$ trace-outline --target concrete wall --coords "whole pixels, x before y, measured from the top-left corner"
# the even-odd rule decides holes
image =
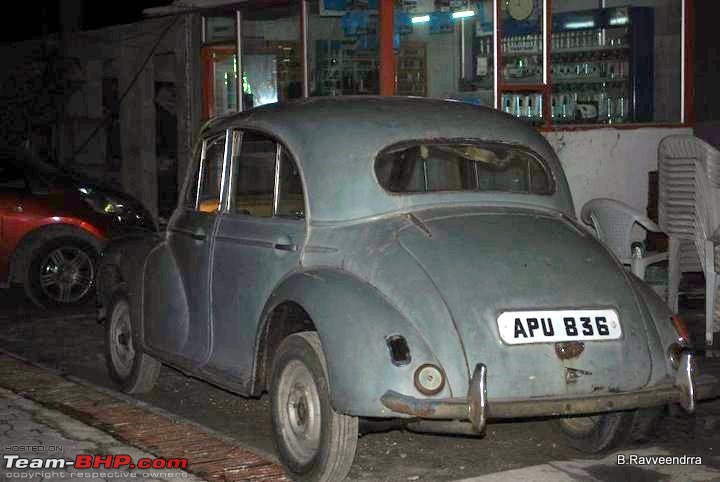
[[[667,135],[676,134],[692,134],[692,128],[642,128],[629,130],[615,129],[600,129],[594,130],[549,132],[544,135],[556,151],[565,170],[573,197],[577,214],[588,200],[600,197],[607,197],[625,202],[644,213],[647,207],[648,189],[648,173],[657,169],[657,150],[660,140]]]

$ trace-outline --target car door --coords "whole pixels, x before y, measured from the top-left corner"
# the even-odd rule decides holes
[[[173,343],[172,336],[173,319],[163,323],[145,323],[145,339],[151,346],[164,351],[181,351],[173,354],[179,356],[197,367],[204,365],[209,358],[211,339],[210,314],[210,270],[212,263],[213,233],[217,226],[218,214],[222,207],[226,185],[226,167],[229,156],[230,137],[228,132],[203,138],[198,157],[191,169],[183,203],[173,216],[168,226],[167,241],[184,286],[188,311],[187,332],[180,335],[183,339],[181,344]]]
[[[212,369],[232,377],[242,386],[249,383],[256,335],[261,313],[274,288],[287,273],[298,267],[305,238],[305,202],[300,174],[292,156],[282,143],[266,134],[247,130],[236,132],[232,159],[228,211],[220,216],[214,247],[212,281],[213,352],[210,365]]]

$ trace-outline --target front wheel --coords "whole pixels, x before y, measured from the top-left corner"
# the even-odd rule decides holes
[[[283,465],[293,480],[302,481],[334,481],[343,480],[349,471],[354,458],[358,436],[358,418],[336,412],[331,406],[328,387],[326,364],[319,338],[315,332],[304,332],[289,336],[283,341],[273,361],[271,388],[272,408],[272,421],[276,447]]]
[[[131,319],[130,305],[124,293],[116,293],[109,306],[105,340],[107,365],[110,377],[120,388],[124,393],[144,393],[150,391],[154,386],[158,378],[161,366],[160,362],[139,350]]]
[[[47,309],[59,309],[78,306],[84,304],[91,296],[94,288],[97,254],[94,248],[87,243],[77,238],[71,237],[59,237],[46,242],[33,250],[29,261],[24,283],[26,294],[37,306]]]

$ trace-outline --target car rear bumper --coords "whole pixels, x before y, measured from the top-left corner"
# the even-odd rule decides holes
[[[437,399],[420,399],[389,390],[380,398],[383,405],[394,412],[419,419],[470,421],[475,432],[482,432],[488,419],[506,419],[536,417],[578,415],[652,407],[675,403],[682,405],[687,411],[694,411],[695,401],[720,396],[720,386],[713,376],[696,376],[691,353],[684,353],[676,380],[644,389],[628,392],[609,393],[576,397],[542,397],[527,399],[487,399],[487,367],[478,363],[471,380],[469,392],[467,398]]]

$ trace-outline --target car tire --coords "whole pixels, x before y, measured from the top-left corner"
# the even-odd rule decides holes
[[[281,461],[292,480],[307,482],[326,482],[343,480],[349,472],[355,454],[358,437],[358,418],[335,412],[330,402],[326,362],[318,335],[313,332],[302,332],[288,337],[282,342],[273,360],[271,386],[272,422],[275,445]]]
[[[577,450],[585,453],[596,454],[607,452],[625,443],[630,436],[635,412],[614,412],[592,416],[570,417],[557,419],[552,421],[567,445]]]
[[[48,310],[61,310],[67,308],[73,308],[84,304],[93,296],[98,254],[94,247],[82,240],[71,236],[64,236],[47,240],[32,250],[25,275],[24,287],[26,294],[31,301],[39,307]]]
[[[137,337],[131,319],[131,308],[126,295],[121,292],[114,294],[108,310],[108,314],[105,324],[105,352],[108,371],[111,378],[123,392],[133,394],[149,392],[155,385],[160,373],[161,363],[138,349]]]
[[[633,415],[632,424],[628,440],[634,443],[644,443],[652,440],[656,427],[664,415],[666,408],[663,406],[636,410]]]

